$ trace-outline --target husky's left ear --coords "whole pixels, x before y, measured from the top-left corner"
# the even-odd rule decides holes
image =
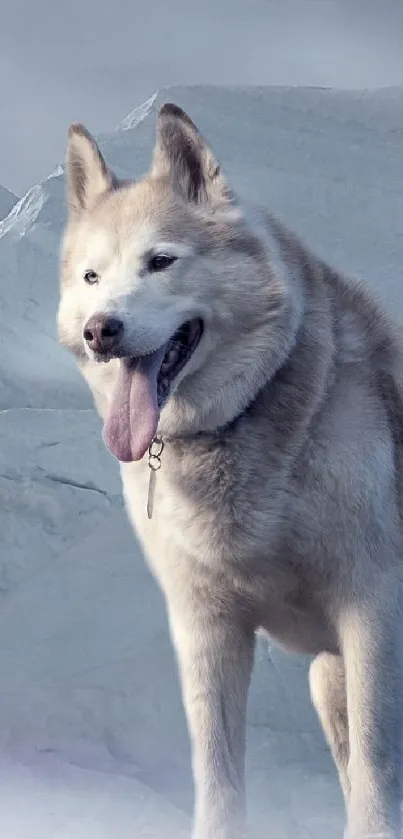
[[[168,103],[161,107],[157,120],[157,135],[151,173],[157,176],[164,175],[171,179],[173,189],[190,202],[223,206],[232,201],[233,197],[225,179],[221,173],[219,165],[211,149],[186,113],[176,105]]]
[[[69,129],[66,164],[67,198],[71,214],[78,214],[90,207],[101,194],[112,188],[117,184],[117,180],[112,172],[108,168],[95,140],[82,124],[72,124]]]

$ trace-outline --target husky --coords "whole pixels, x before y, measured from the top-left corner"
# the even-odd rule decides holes
[[[185,112],[168,102],[158,112],[155,148],[149,173],[140,180],[119,182],[84,125],[70,126],[66,162],[68,218],[61,249],[61,293],[57,319],[60,341],[74,354],[103,421],[103,441],[120,464],[125,505],[151,569],[165,596],[171,637],[176,652],[191,744],[195,790],[194,839],[236,839],[247,835],[244,781],[246,709],[257,632],[264,632],[288,650],[311,655],[310,692],[338,772],[346,806],[348,839],[401,837],[403,683],[403,347],[401,331],[360,283],[345,277],[315,255],[269,211],[247,207],[231,189],[210,146]]]

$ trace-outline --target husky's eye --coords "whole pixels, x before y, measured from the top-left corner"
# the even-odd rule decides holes
[[[85,282],[89,284],[95,284],[99,281],[99,277],[97,273],[95,271],[91,270],[86,270],[83,276]]]
[[[177,257],[171,255],[163,254],[155,254],[149,258],[147,265],[148,272],[159,272],[164,270],[171,266],[177,259]]]

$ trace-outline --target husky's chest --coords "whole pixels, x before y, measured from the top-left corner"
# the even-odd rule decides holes
[[[284,555],[282,538],[281,493],[268,481],[266,491],[271,497],[271,505],[257,505],[255,494],[239,497],[226,486],[224,476],[211,473],[209,486],[199,485],[197,493],[193,494],[191,481],[178,483],[164,470],[165,462],[157,473],[152,518],[148,518],[147,511],[150,471],[146,462],[121,468],[127,510],[151,568],[169,599],[173,591],[186,592],[193,583],[209,597],[218,597],[222,603],[229,596],[235,596],[238,603],[249,609],[256,626],[261,626],[286,647],[298,651],[315,653],[320,649],[334,647],[324,614],[310,598],[309,591],[315,588],[307,569],[295,562],[295,557]]]
[[[125,500],[129,515],[153,567],[160,561],[158,555],[162,552],[165,556],[173,551],[188,555],[207,565],[214,564],[217,568],[217,562],[234,557],[235,546],[239,535],[239,519],[242,515],[242,510],[232,503],[228,495],[229,487],[220,485],[222,479],[213,471],[206,485],[201,474],[190,472],[185,476],[175,469],[171,469],[164,452],[160,468],[154,472],[150,469],[146,459],[140,463],[121,467]]]
[[[225,585],[244,591],[256,600],[270,598],[270,592],[292,599],[292,590],[299,586],[293,561],[289,562],[281,547],[284,524],[283,510],[284,493],[280,475],[274,471],[262,480],[252,467],[239,473],[228,458],[198,449],[197,457],[186,456],[182,461],[164,450],[161,460],[161,468],[153,475],[145,458],[143,462],[122,466],[122,473],[125,501],[129,516],[140,539],[151,567],[159,578],[165,577],[165,569],[182,562],[188,574],[197,573],[210,576],[212,586],[217,585],[219,576]]]

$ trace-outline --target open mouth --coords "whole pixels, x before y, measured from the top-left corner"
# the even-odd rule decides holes
[[[203,322],[200,318],[184,323],[171,338],[168,343],[160,370],[157,379],[157,393],[158,407],[162,408],[166,401],[169,395],[171,384],[189,361],[200,341],[203,331]]]
[[[118,460],[125,462],[140,460],[148,449],[156,434],[161,409],[167,401],[174,381],[193,355],[201,339],[203,332],[203,320],[195,319],[183,324],[163,347],[148,355],[138,358],[121,358],[119,373],[116,386],[105,421],[103,435],[106,445]]]

